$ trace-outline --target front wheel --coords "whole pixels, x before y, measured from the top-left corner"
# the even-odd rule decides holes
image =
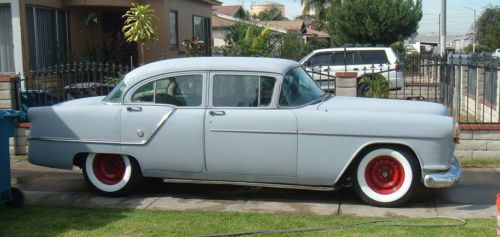
[[[142,173],[139,166],[136,161],[125,155],[113,154],[101,154],[89,153],[86,159],[83,168],[83,174],[87,183],[97,192],[105,196],[111,196],[113,197],[125,195],[129,193],[139,184],[142,179]]]
[[[402,205],[411,199],[415,194],[420,182],[420,173],[418,161],[414,155],[406,150],[394,147],[382,148],[372,149],[365,153],[351,172],[351,178],[353,182],[353,187],[357,194],[366,202],[371,205],[389,207]]]

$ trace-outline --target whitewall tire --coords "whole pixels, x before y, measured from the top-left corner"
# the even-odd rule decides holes
[[[381,206],[398,206],[404,204],[413,197],[420,182],[420,172],[416,157],[409,151],[396,147],[386,147],[382,148],[372,149],[364,153],[361,158],[356,164],[355,168],[351,172],[351,178],[353,182],[353,187],[357,194],[366,202],[372,205]]]
[[[83,168],[83,172],[85,179],[89,185],[101,194],[108,196],[121,196],[130,192],[142,178],[142,173],[139,167],[134,160],[125,155],[113,154],[101,154],[91,153],[87,155]]]

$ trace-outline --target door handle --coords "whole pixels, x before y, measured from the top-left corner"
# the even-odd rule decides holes
[[[142,111],[142,107],[136,106],[129,106],[126,108],[128,112],[138,112]]]
[[[210,111],[209,114],[211,116],[224,116],[226,114],[225,111]]]

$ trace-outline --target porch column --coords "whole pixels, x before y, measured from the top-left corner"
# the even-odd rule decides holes
[[[10,0],[11,4],[12,26],[13,44],[14,66],[15,73],[20,75],[22,79],[24,78],[23,57],[22,35],[21,20],[21,7],[20,0]],[[24,81],[21,81],[21,89],[24,90],[25,88]]]

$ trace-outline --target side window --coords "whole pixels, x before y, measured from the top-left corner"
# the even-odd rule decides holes
[[[177,106],[197,106],[201,105],[202,97],[203,77],[200,75],[188,75],[184,76],[180,76],[164,78],[144,85],[135,91],[131,98],[132,102],[145,102],[161,104],[169,104]]]
[[[275,83],[275,78],[263,76],[243,75],[214,75],[213,94],[213,105],[220,107],[264,107],[269,105],[272,99],[273,91]]]
[[[156,82],[155,99],[155,103],[164,104],[169,104],[179,106],[200,106],[202,101],[202,92],[203,80],[201,75],[187,75],[185,76],[181,76],[171,77],[159,80]]]
[[[345,51],[347,52],[341,51],[337,51],[339,52],[335,52],[332,56],[333,60],[333,65],[339,66],[344,65],[359,65],[360,63],[360,56],[358,52],[354,51]]]
[[[302,68],[298,67],[291,70],[284,76],[281,90],[279,100],[279,104],[284,107],[293,107],[303,105],[319,99],[326,94],[320,89],[320,88],[310,77]]]
[[[332,64],[332,62],[331,53],[319,53],[321,54],[316,54],[313,56],[308,60],[308,65],[306,65],[310,67],[325,66],[331,66]]]
[[[364,50],[360,52],[362,63],[363,64],[386,64],[388,63],[388,59],[385,50]]]
[[[131,99],[132,102],[146,102],[150,103],[154,102],[154,91],[155,83],[153,82],[151,82],[144,85],[135,91],[132,96]]]

